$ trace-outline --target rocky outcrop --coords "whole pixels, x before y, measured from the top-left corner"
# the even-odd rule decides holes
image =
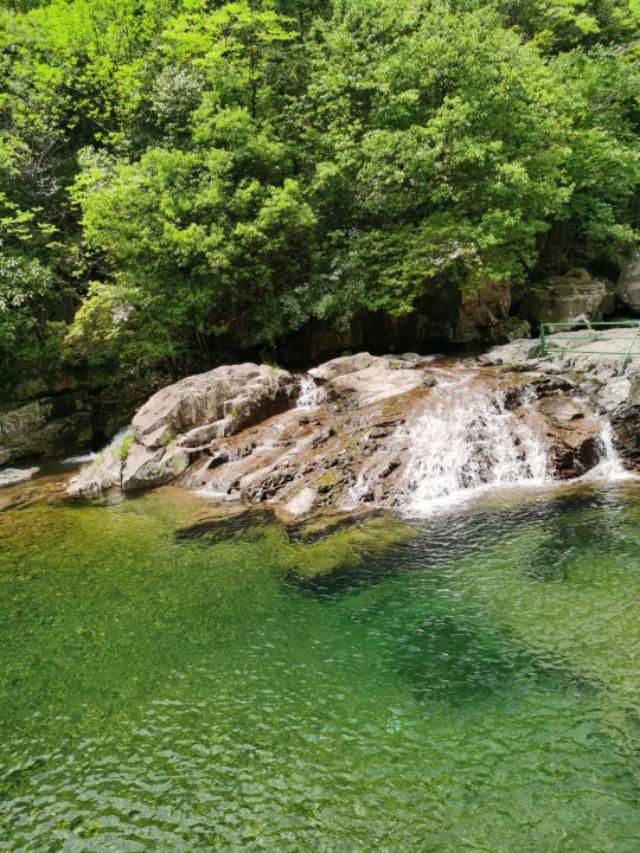
[[[281,369],[247,363],[240,365],[220,367],[209,372],[189,377],[159,391],[139,410],[132,422],[133,432],[138,443],[149,449],[165,447],[179,433],[181,446],[193,447],[219,437],[232,434],[285,408],[295,393],[296,385],[293,375]]]
[[[71,495],[95,495],[113,487],[129,492],[155,487],[174,480],[217,439],[230,436],[288,407],[298,388],[296,379],[289,373],[281,369],[251,364],[223,366],[203,374],[189,377],[163,389],[151,397],[134,417],[130,431],[115,441],[95,463],[76,478],[69,489]]]
[[[624,264],[616,288],[616,294],[618,298],[623,304],[634,312],[640,315],[640,252],[637,252]]]
[[[0,408],[0,466],[31,457],[52,456],[71,452],[79,446],[88,446],[92,436],[91,417],[87,394],[83,391],[72,390],[52,396],[41,397]]]
[[[615,288],[613,283],[603,278],[593,277],[585,268],[574,268],[562,276],[553,276],[542,282],[529,287],[525,298],[518,307],[518,313],[534,324],[564,322],[588,313],[593,320],[600,320],[603,316],[612,312],[615,306]]]
[[[86,372],[79,368],[76,372],[55,372],[49,375],[3,382],[0,376],[0,466],[16,463],[26,459],[56,459],[95,446],[101,446],[131,420],[132,415],[153,389],[166,384],[161,377],[128,379],[126,384],[114,385],[112,377],[101,371]]]
[[[546,426],[551,465],[560,479],[571,479],[584,475],[598,463],[600,456],[599,434],[602,430],[602,423],[587,405],[565,394],[560,394],[540,399],[536,410],[543,416]]]
[[[508,341],[528,335],[530,330],[527,320],[510,316],[512,300],[510,284],[503,282],[491,282],[472,294],[462,294],[458,316],[452,336],[452,341],[459,343],[495,343]]]
[[[122,436],[93,467],[81,472],[69,488],[72,495],[94,495],[113,488],[128,492],[173,481],[219,499],[257,503],[272,502],[292,518],[325,508],[352,509],[358,506],[398,507],[404,497],[415,444],[415,433],[437,390],[440,402],[455,392],[458,406],[467,409],[485,398],[490,403],[479,420],[469,419],[473,439],[483,455],[482,430],[487,416],[508,417],[527,428],[515,432],[513,453],[517,457],[527,449],[517,447],[523,434],[539,437],[558,478],[578,477],[597,463],[600,422],[587,405],[571,399],[572,383],[561,377],[529,369],[514,372],[497,366],[486,367],[471,359],[455,361],[412,354],[381,357],[361,353],[332,360],[310,371],[318,386],[317,405],[295,405],[300,381],[287,372],[251,365],[223,368],[186,379],[154,395],[135,417],[129,435]],[[490,452],[486,460],[487,477],[492,477]]]
[[[637,327],[630,326],[623,328],[613,328],[603,332],[584,330],[568,333],[563,342],[563,353],[554,348],[553,336],[549,342],[549,355],[542,356],[539,342],[524,340],[493,349],[479,360],[486,365],[509,365],[510,369],[520,371],[533,370],[543,372],[550,376],[563,376],[569,378],[574,387],[573,393],[575,397],[589,400],[591,407],[609,420],[613,428],[613,439],[619,454],[625,463],[634,469],[640,465],[640,334]]]
[[[341,352],[368,350],[378,353],[401,352],[417,348],[428,351],[448,345],[501,344],[530,334],[529,321],[522,316],[513,316],[511,286],[508,282],[488,282],[474,291],[454,287],[451,281],[433,281],[428,292],[416,300],[412,311],[399,317],[392,317],[382,311],[360,313],[354,317],[328,321],[312,320],[280,345],[280,354],[286,363],[302,367],[329,359]]]

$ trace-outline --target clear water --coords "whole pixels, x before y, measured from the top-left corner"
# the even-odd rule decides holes
[[[389,518],[361,524],[307,544],[290,540],[262,514],[238,522],[209,525],[204,504],[170,489],[108,507],[38,504],[0,513],[0,849],[86,851],[172,850],[383,851],[637,851],[640,841],[640,487],[634,482],[605,487],[597,483],[502,498],[492,495],[471,506],[409,526]]]

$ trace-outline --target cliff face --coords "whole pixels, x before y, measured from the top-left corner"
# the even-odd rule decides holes
[[[0,400],[0,466],[16,464],[24,460],[42,460],[59,458],[92,447],[101,447],[130,421],[135,411],[148,396],[157,380],[141,377],[135,381],[113,383],[113,378],[102,372],[81,371],[77,373],[69,371],[22,381],[3,388]]]

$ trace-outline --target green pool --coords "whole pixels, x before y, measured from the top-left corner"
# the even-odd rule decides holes
[[[262,513],[222,522],[206,504],[169,488],[113,507],[39,503],[0,514],[0,850],[129,851],[147,850],[314,851],[637,851],[640,847],[640,485],[628,483],[509,496],[409,525],[381,518],[308,541],[286,533]]]

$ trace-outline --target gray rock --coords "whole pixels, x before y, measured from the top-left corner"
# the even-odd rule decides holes
[[[138,443],[134,443],[129,451],[123,466],[121,478],[121,487],[123,492],[139,491],[163,485],[172,481],[187,469],[191,461],[188,453],[174,443],[165,449],[152,450]]]
[[[89,444],[92,435],[90,410],[86,393],[72,391],[55,397],[45,397],[6,407],[0,411],[0,465],[32,457],[53,456],[72,451],[78,447]]]
[[[283,506],[284,511],[294,516],[301,516],[306,515],[310,512],[314,505],[317,497],[316,491],[309,487],[304,487],[299,491]]]
[[[536,339],[525,338],[519,339],[505,345],[494,347],[484,354],[479,357],[479,361],[483,364],[490,365],[506,365],[530,368],[537,365],[536,359],[540,356],[540,341]]]
[[[348,374],[352,374],[367,369],[378,360],[367,352],[357,354],[345,356],[334,359],[310,370],[309,373],[314,379],[326,382],[334,380],[339,377]]]
[[[566,322],[583,314],[589,314],[593,320],[599,320],[614,309],[614,285],[606,280],[592,277],[586,269],[577,268],[570,271],[565,276],[554,276],[535,286],[530,287],[525,298],[519,307],[519,313],[534,323]]]
[[[151,397],[133,419],[131,431],[133,439],[125,454],[121,452],[122,444],[108,447],[101,459],[80,473],[69,486],[68,494],[93,496],[114,487],[127,492],[150,488],[170,482],[184,472],[212,439],[233,434],[286,408],[297,391],[296,379],[284,370],[252,364],[221,367],[206,373],[189,377],[163,389]]]
[[[126,447],[133,439],[133,434],[129,431],[121,431],[103,451],[91,462],[83,467],[80,471],[72,480],[67,489],[67,495],[74,498],[83,496],[96,497],[112,489],[120,489],[122,485],[122,476]]]
[[[616,295],[621,302],[633,311],[640,314],[640,252],[637,252],[634,256],[625,263],[618,281],[616,289]]]
[[[599,459],[599,436],[603,425],[588,406],[564,394],[554,396],[545,398],[538,402],[537,409],[545,418],[548,438],[550,445],[550,460],[559,479],[570,479],[581,476],[595,466]]]
[[[451,337],[453,342],[461,343],[486,342],[499,342],[509,340],[511,335],[517,338],[516,327],[509,315],[511,306],[511,291],[510,284],[506,282],[490,282],[471,295],[463,294],[456,323]]]
[[[275,368],[248,363],[240,365],[220,367],[206,373],[188,377],[159,391],[139,410],[131,423],[137,440],[149,448],[163,447],[179,434],[201,427],[211,425],[228,417],[245,427],[285,408],[295,393],[296,385],[294,377],[286,371]]]

